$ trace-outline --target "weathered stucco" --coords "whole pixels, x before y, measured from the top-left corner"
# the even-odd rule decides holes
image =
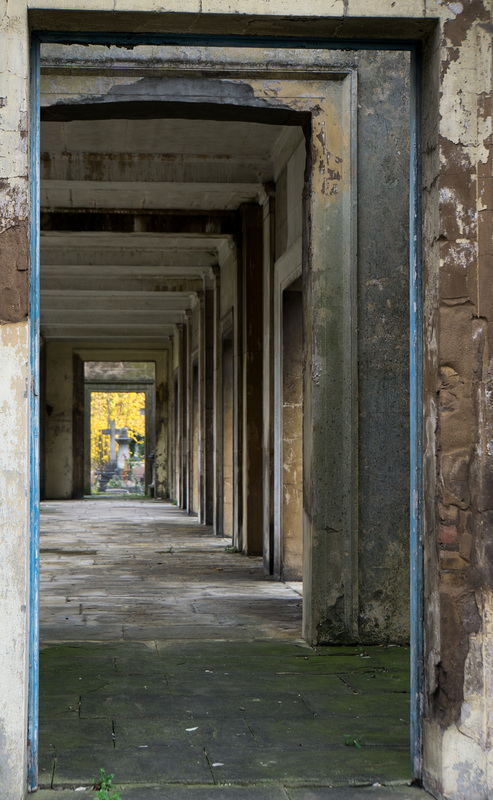
[[[441,45],[441,88],[438,183],[440,203],[437,236],[440,248],[438,339],[435,344],[440,370],[437,386],[439,404],[436,443],[437,491],[436,535],[428,537],[430,549],[435,541],[435,555],[428,553],[430,568],[437,571],[429,580],[428,590],[433,593],[425,609],[429,671],[427,677],[427,722],[425,728],[425,775],[430,787],[450,798],[487,798],[492,791],[491,754],[491,643],[484,647],[491,630],[491,552],[487,553],[491,530],[491,398],[489,394],[492,302],[491,282],[484,273],[491,256],[491,45],[489,4],[473,2],[452,6],[455,13],[443,26]]]
[[[425,42],[423,103],[424,455],[425,638],[423,778],[434,794],[455,800],[486,800],[493,793],[493,600],[492,383],[492,343],[493,283],[491,279],[492,238],[491,155],[491,9],[489,0],[399,0],[311,0],[305,4],[289,0],[173,0],[164,7],[159,0],[0,0],[1,59],[0,64],[0,297],[0,406],[4,444],[0,452],[1,631],[0,671],[10,692],[0,700],[0,795],[3,800],[19,800],[25,795],[26,691],[27,678],[26,561],[28,542],[28,458],[29,423],[27,294],[28,152],[28,5],[34,26],[79,30],[170,30],[194,32],[382,37],[416,36]],[[321,476],[310,488],[317,500],[324,500]],[[312,286],[315,302],[323,297],[318,275]],[[315,436],[322,420],[315,403]]]
[[[0,60],[0,423],[2,434],[0,457],[0,626],[2,631],[0,649],[0,672],[3,686],[8,687],[8,691],[3,691],[0,700],[0,797],[16,799],[24,796],[26,783],[27,745],[27,713],[29,598],[28,587],[29,517],[29,414],[30,408],[28,295],[28,266],[27,227],[29,216],[28,153],[28,74],[26,9],[24,3],[7,9],[7,2],[0,3],[2,53]]]
[[[73,348],[69,343],[50,342],[46,347],[46,407],[39,410],[44,416],[44,440],[42,448],[42,457],[44,461],[45,487],[46,497],[54,499],[68,499],[72,497],[73,481],[73,416],[72,409],[74,389],[73,362]]]
[[[0,324],[11,322],[18,322],[27,319],[29,311],[29,282],[28,259],[28,241],[27,224],[24,220],[0,233]]]
[[[0,419],[2,434],[2,446],[0,450],[0,544],[2,555],[0,562],[0,622],[2,630],[0,652],[0,672],[5,689],[0,696],[0,797],[21,798],[25,784],[27,728],[27,639],[29,627],[28,577],[29,519],[29,369],[29,324],[24,322],[0,326]]]

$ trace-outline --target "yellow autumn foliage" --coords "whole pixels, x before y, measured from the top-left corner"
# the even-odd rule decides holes
[[[140,413],[145,407],[145,392],[101,392],[93,391],[91,395],[91,466],[102,466],[109,458],[110,436],[101,432],[110,427],[110,420],[115,420],[117,436],[119,431],[122,427],[127,427],[129,436],[145,436],[145,415]]]

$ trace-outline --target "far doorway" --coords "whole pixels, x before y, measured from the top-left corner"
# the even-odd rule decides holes
[[[87,361],[84,365],[84,495],[112,497],[124,495],[141,496],[152,495],[154,486],[153,459],[154,447],[153,426],[154,415],[155,365],[151,362],[105,362]]]

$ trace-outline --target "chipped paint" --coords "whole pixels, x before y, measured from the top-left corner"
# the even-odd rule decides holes
[[[0,697],[0,744],[1,750],[0,783],[0,796],[10,799],[20,797],[19,788],[25,783],[26,755],[27,651],[28,543],[29,520],[28,511],[28,393],[29,324],[25,323],[0,325],[0,418],[2,433],[2,447],[0,451],[0,544],[2,555],[0,562],[0,606],[2,633],[2,645],[0,649],[0,673],[9,690]]]
[[[436,439],[438,458],[439,525],[436,551],[439,558],[439,583],[429,589],[440,594],[440,605],[429,606],[429,664],[426,676],[431,719],[425,723],[425,782],[432,791],[455,800],[478,800],[491,796],[493,776],[487,765],[491,744],[491,680],[485,685],[486,652],[484,644],[492,629],[485,630],[491,599],[491,554],[485,553],[483,538],[490,524],[491,443],[489,434],[492,409],[489,393],[490,305],[480,267],[490,249],[483,228],[487,222],[483,209],[491,202],[487,184],[477,182],[483,166],[491,163],[491,62],[490,9],[480,0],[465,3],[441,3],[441,9],[454,14],[443,22],[440,99],[440,204],[439,235],[441,274],[441,307],[439,333],[434,349],[441,363],[439,426]]]

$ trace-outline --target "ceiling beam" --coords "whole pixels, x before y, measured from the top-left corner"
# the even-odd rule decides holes
[[[92,325],[96,324],[115,325],[125,328],[133,326],[154,326],[158,327],[164,324],[178,324],[184,321],[187,309],[142,309],[138,307],[133,309],[127,308],[119,308],[116,303],[112,308],[108,307],[95,309],[85,308],[53,309],[40,309],[41,324],[75,324]]]
[[[124,276],[125,290],[138,294],[142,291],[167,294],[176,290],[181,291],[190,291],[195,292],[204,288],[204,275],[188,278],[180,278],[163,276],[159,277],[140,278]],[[111,276],[98,277],[84,274],[66,277],[62,275],[41,276],[40,284],[42,293],[46,291],[64,291],[72,293],[85,290],[90,279],[91,288],[98,292],[111,293],[114,289],[115,278]]]
[[[255,202],[263,187],[263,183],[243,183],[239,184],[227,183],[162,182],[122,181],[105,182],[101,181],[46,181],[40,187],[40,203],[42,211],[59,208],[72,209],[86,208],[99,211],[105,209],[118,211],[140,209],[161,211],[168,209],[173,210],[179,208],[207,210],[237,210],[242,203]]]
[[[73,209],[62,208],[51,211],[42,211],[40,221],[40,231],[103,233],[115,233],[178,234],[195,234],[201,237],[240,236],[238,213],[230,211],[171,211],[155,209],[151,211],[137,210],[116,210],[83,208]]]
[[[119,283],[127,279],[165,279],[169,281],[177,280],[183,283],[184,279],[192,280],[191,287],[195,286],[195,282],[210,274],[214,271],[212,267],[196,265],[185,267],[166,267],[130,266],[110,264],[109,266],[103,263],[93,264],[70,264],[72,265],[42,263],[42,279],[55,277],[76,279],[80,277],[101,278],[111,277],[113,279],[118,279]],[[119,290],[117,285],[114,290]],[[190,289],[195,292],[195,287]],[[188,287],[182,291],[188,291]]]
[[[108,296],[120,304],[129,304],[129,307],[134,307],[136,299],[135,293],[115,286],[111,292],[103,294],[96,290],[80,290],[75,294],[69,290],[52,289],[43,291],[43,307],[65,308],[67,301],[76,298],[79,303],[87,305],[93,308],[98,307],[100,303],[105,303]],[[149,307],[160,306],[165,302],[168,308],[172,305],[181,309],[192,303],[196,292],[171,291],[157,292],[144,290],[138,294],[139,307],[143,307],[144,303],[149,305]]]
[[[105,153],[79,152],[71,150],[70,152],[42,152],[40,156],[40,167],[41,181],[136,181],[152,183],[157,182],[186,182],[228,184],[256,184],[274,180],[272,161],[267,157],[247,155],[200,155],[176,153]]]
[[[41,326],[41,334],[46,339],[66,339],[87,338],[99,340],[104,343],[106,339],[115,338],[127,340],[142,339],[148,339],[163,340],[175,333],[175,324],[169,324],[158,326],[154,324],[139,324],[136,329],[127,329],[118,323],[110,324],[61,324],[51,323]]]

